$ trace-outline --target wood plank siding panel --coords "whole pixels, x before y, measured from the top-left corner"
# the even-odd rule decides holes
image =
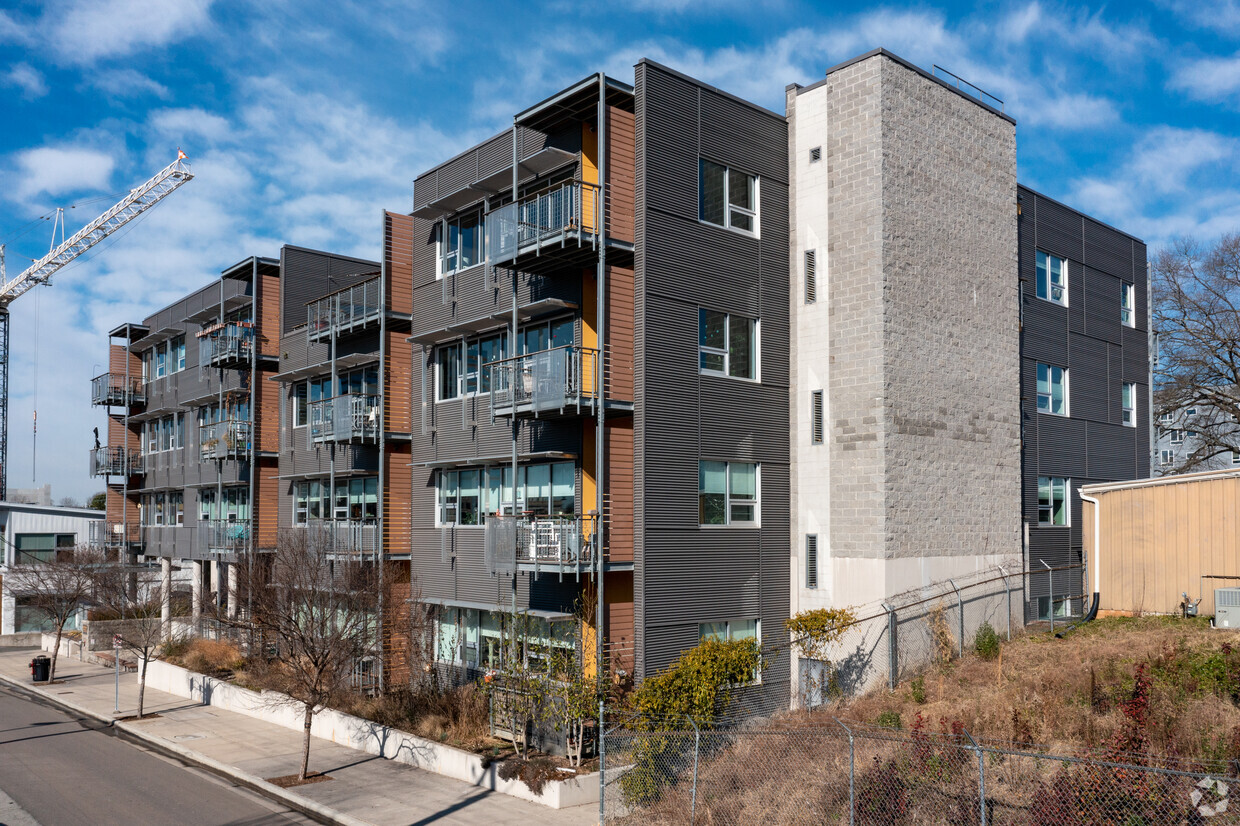
[[[406,434],[412,432],[411,404],[414,392],[415,370],[413,362],[413,354],[410,344],[404,341],[405,334],[388,330],[386,345],[386,363],[384,367],[384,424],[387,432]],[[420,387],[420,373],[417,377]]]
[[[605,473],[605,505],[607,562],[633,562],[634,484],[633,422],[631,418],[609,421],[604,429]],[[583,512],[591,509],[589,503],[584,503]],[[593,426],[586,437],[593,439]]]
[[[636,172],[635,155],[636,148],[635,114],[614,106],[608,106],[606,183],[607,189],[606,216],[608,237],[631,244],[634,240],[635,179]]]
[[[383,222],[384,227],[385,305],[389,311],[404,314],[411,313],[413,290],[413,218],[385,210]]]
[[[383,525],[383,536],[382,541],[384,553],[390,555],[402,555],[410,553],[412,532],[412,508],[411,501],[412,471],[408,444],[389,442],[384,456]]]
[[[609,266],[607,270],[607,297],[605,343],[605,399],[633,401],[633,383],[634,333],[634,276],[632,268]]]

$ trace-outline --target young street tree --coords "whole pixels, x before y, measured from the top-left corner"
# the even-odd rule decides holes
[[[1240,450],[1240,234],[1229,234],[1210,246],[1191,239],[1180,239],[1158,253],[1152,261],[1153,297],[1153,325],[1159,336],[1159,359],[1155,378],[1156,416],[1165,413],[1176,414],[1179,427],[1196,432],[1195,449],[1173,468],[1178,472],[1200,469],[1216,457]],[[1182,414],[1193,407],[1197,415],[1187,418]]]
[[[325,535],[314,530],[290,529],[280,532],[274,552],[259,555],[254,565],[239,565],[238,591],[252,601],[248,619],[220,618],[224,622],[253,631],[262,648],[275,647],[276,657],[256,672],[264,686],[284,696],[303,711],[304,733],[299,779],[305,781],[308,771],[313,715],[350,690],[355,665],[374,650],[379,606],[379,572],[376,563],[333,557]]]
[[[122,563],[111,563],[95,569],[92,575],[93,599],[98,606],[102,615],[115,622],[115,636],[119,637],[122,649],[129,651],[138,658],[139,684],[137,716],[141,720],[144,716],[144,696],[148,661],[159,658],[168,636],[161,615],[165,593],[161,572],[156,569],[129,565]]]
[[[52,649],[49,682],[55,681],[58,654],[65,627],[87,602],[92,590],[92,574],[103,562],[103,558],[97,551],[85,546],[71,548],[20,554],[6,575],[10,591],[20,595],[27,606],[42,615],[55,631],[56,639]]]

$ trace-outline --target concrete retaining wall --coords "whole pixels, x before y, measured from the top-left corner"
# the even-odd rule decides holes
[[[521,781],[507,781],[498,777],[495,766],[484,767],[478,755],[326,708],[315,715],[312,725],[313,735],[336,743],[495,791],[557,809],[598,802],[597,774],[589,774],[556,783],[548,783],[541,794],[536,795]],[[303,728],[301,705],[283,704],[274,692],[256,692],[163,662],[152,661],[147,668],[147,686],[224,710],[245,715],[300,732]]]

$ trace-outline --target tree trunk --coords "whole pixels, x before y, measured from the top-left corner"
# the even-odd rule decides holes
[[[48,681],[49,685],[53,683],[55,679],[55,674],[59,649],[61,643],[63,631],[63,624],[58,623],[55,644],[51,654],[51,658]]]
[[[138,696],[138,719],[142,719],[144,711],[144,695],[147,665],[148,660],[145,650],[141,659]],[[119,657],[120,652],[118,650],[115,654]]]
[[[306,780],[308,770],[308,766],[311,742],[311,730],[313,714],[313,704],[305,704],[304,721],[303,752],[299,775],[299,780]]]

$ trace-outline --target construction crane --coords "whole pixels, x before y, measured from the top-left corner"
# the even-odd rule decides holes
[[[124,198],[11,280],[7,277],[4,267],[3,246],[0,246],[0,359],[0,502],[7,498],[7,447],[8,379],[10,354],[9,339],[9,305],[16,299],[40,284],[48,284],[53,275],[130,222],[139,217],[193,177],[185,161],[186,155],[178,149],[177,159],[138,187],[130,191]]]

